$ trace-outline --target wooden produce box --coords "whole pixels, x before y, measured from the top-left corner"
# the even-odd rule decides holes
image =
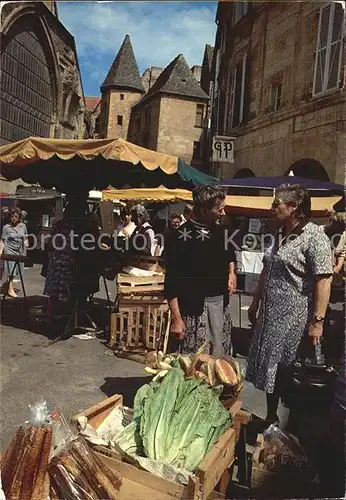
[[[111,348],[119,351],[150,350],[158,350],[160,341],[164,337],[168,321],[168,305],[163,295],[163,276],[143,277],[134,277],[129,275],[121,274],[118,278],[118,308],[111,314],[110,337],[110,344]]]
[[[132,254],[128,260],[128,265],[141,269],[151,271],[160,272],[164,272],[165,268],[164,258],[157,256],[148,256]]]
[[[122,475],[124,483],[118,500],[166,500],[174,498],[179,499],[185,499],[204,500],[216,498],[224,498],[227,489],[229,477],[228,469],[233,463],[235,459],[234,453],[236,441],[238,436],[242,418],[238,422],[237,415],[241,413],[242,402],[237,401],[230,410],[235,420],[235,425],[227,430],[200,463],[195,473],[196,481],[191,480],[188,486],[180,485],[156,476],[133,465],[126,462],[116,451],[101,446],[93,445],[94,449],[102,458],[105,464],[115,468]],[[87,417],[89,423],[95,430],[116,406],[122,406],[123,400],[122,395],[115,395],[72,418],[73,427],[78,427],[78,417],[83,416]],[[220,481],[220,493],[213,491]]]
[[[142,294],[147,292],[150,293],[163,294],[164,283],[165,275],[160,275],[144,277],[141,276],[139,277],[124,273],[119,273],[117,279],[117,294],[121,296],[135,295]]]

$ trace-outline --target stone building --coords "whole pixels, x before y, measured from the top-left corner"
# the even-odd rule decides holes
[[[82,138],[87,134],[86,129],[87,125],[84,121],[84,99],[74,38],[59,21],[55,1],[37,2],[1,2],[1,49],[0,58],[1,76],[0,117],[1,123],[0,142],[4,144],[21,140],[30,136],[64,138]],[[16,184],[2,181],[2,192],[13,192]]]
[[[296,175],[344,183],[345,172],[346,127],[345,18],[345,2],[336,1],[322,4],[311,0],[302,2],[219,2],[217,16],[217,31],[213,64],[213,74],[211,136],[219,135],[235,138],[235,163],[209,163],[211,173],[226,179],[234,176],[257,175],[284,175],[291,171]]]
[[[129,35],[126,35],[122,45],[101,87],[102,98],[101,103],[100,128],[100,137],[110,137],[128,139],[128,134],[131,110],[132,106],[138,101],[145,92],[132,46]]]
[[[146,69],[143,74],[141,78],[144,87],[146,92],[148,92],[162,72],[164,68],[155,67],[151,67],[147,69]]]
[[[120,137],[129,141],[150,149],[182,157],[197,166],[201,165],[201,136],[206,114],[206,107],[209,99],[207,94],[201,89],[199,82],[201,75],[201,66],[195,66],[190,69],[183,56],[179,55],[164,69],[157,67],[151,67],[145,70],[141,77],[129,36],[127,34],[101,88],[101,99],[100,114],[98,119],[99,137]]]
[[[201,163],[201,145],[200,141],[203,128],[208,97],[199,84],[181,53],[167,66],[150,89],[132,108],[129,136],[130,141],[144,147],[169,154],[178,156],[198,167]]]

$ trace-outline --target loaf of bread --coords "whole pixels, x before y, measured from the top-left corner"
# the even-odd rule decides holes
[[[238,380],[237,375],[231,365],[225,360],[221,359],[217,359],[215,363],[215,372],[217,376],[217,377],[222,384],[227,385],[233,386],[238,384]]]
[[[195,357],[190,370],[190,373],[193,377],[196,371],[202,371],[201,368],[201,366],[205,363],[206,363],[211,359],[216,359],[212,356],[208,354],[201,354]]]
[[[51,476],[53,487],[59,498],[111,499],[114,500],[118,497],[119,490],[122,483],[122,477],[117,473],[107,468],[98,458],[88,446],[83,439],[79,438],[72,442],[58,455],[51,460],[49,467],[49,472]]]

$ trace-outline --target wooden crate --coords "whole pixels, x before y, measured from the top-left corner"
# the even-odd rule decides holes
[[[164,272],[165,266],[164,260],[162,257],[154,256],[149,256],[137,255],[133,254],[128,260],[128,265],[141,269],[151,271],[160,272]]]
[[[146,499],[155,500],[164,500],[173,498],[180,499],[186,499],[205,500],[213,498],[223,498],[227,489],[229,477],[228,469],[233,463],[235,459],[234,452],[236,442],[239,436],[240,425],[245,422],[244,417],[245,412],[241,411],[242,403],[238,400],[230,410],[234,418],[235,424],[224,433],[200,463],[195,473],[196,481],[190,481],[189,485],[185,487],[155,476],[132,465],[125,462],[117,452],[101,446],[92,446],[102,457],[105,463],[114,467],[120,472],[125,480],[138,483],[135,490],[139,496],[120,496],[120,500],[135,499],[142,500]],[[78,428],[78,417],[83,416],[87,417],[89,424],[96,429],[114,407],[123,405],[122,395],[115,395],[72,418],[73,427]],[[141,496],[141,485],[153,490],[152,494]],[[219,484],[220,493],[214,492],[215,487]],[[128,487],[123,487],[126,492]]]
[[[117,279],[117,292],[118,296],[136,295],[145,293],[146,292],[155,294],[159,295],[163,293],[165,275],[144,277],[140,277],[132,276],[128,274],[124,273],[119,273]]]
[[[111,314],[110,337],[110,345],[112,349],[123,351],[128,351],[141,349],[148,350],[157,350],[159,346],[160,341],[164,336],[166,330],[168,319],[168,305],[162,294],[151,292],[147,294],[140,292],[135,294],[129,295],[124,293],[119,296],[118,309]]]

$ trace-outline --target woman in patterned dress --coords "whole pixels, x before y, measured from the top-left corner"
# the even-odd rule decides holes
[[[267,400],[267,421],[278,421],[277,413],[279,398],[277,376],[279,367],[290,365],[296,358],[298,349],[305,334],[313,345],[319,344],[323,331],[323,325],[330,294],[331,278],[333,272],[330,242],[323,229],[309,221],[311,206],[310,198],[306,189],[297,185],[283,186],[277,189],[272,209],[283,231],[282,235],[276,234],[273,243],[266,252],[263,260],[264,266],[256,292],[249,310],[249,321],[255,325],[249,353],[246,378],[257,388],[266,392]],[[259,309],[259,315],[256,322],[256,317]]]

